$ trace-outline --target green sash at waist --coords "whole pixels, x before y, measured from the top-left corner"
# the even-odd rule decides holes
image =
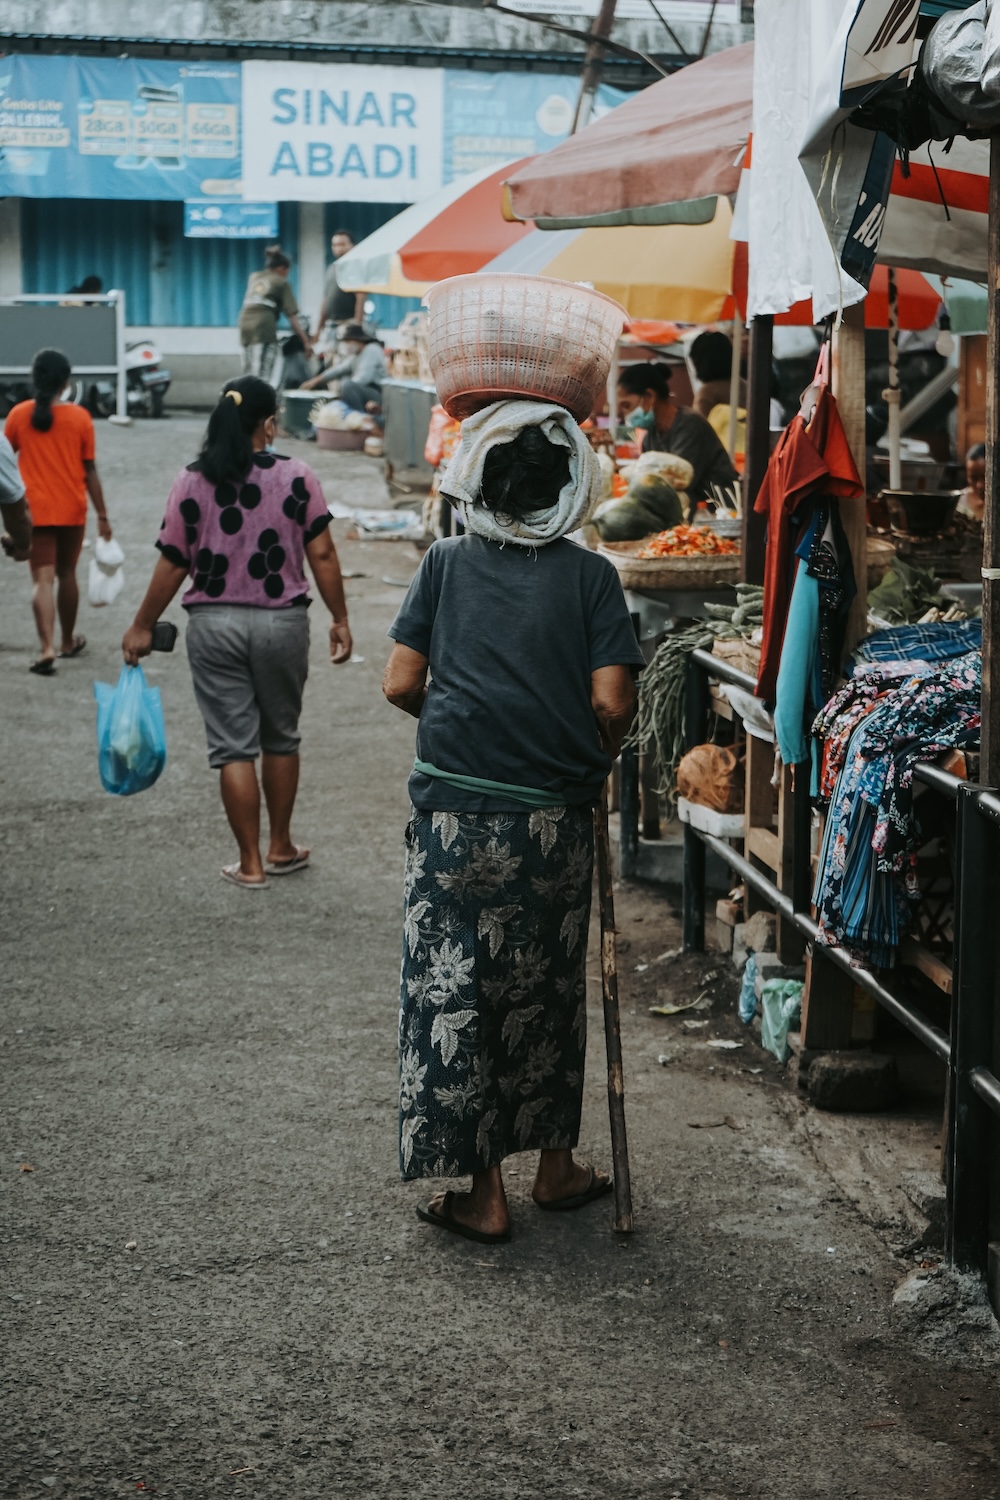
[[[468,792],[486,795],[492,794],[507,800],[516,801],[532,808],[543,808],[566,805],[566,798],[549,791],[463,775],[444,771],[429,763],[418,758],[414,762],[414,770],[424,775],[441,780],[450,785]]]

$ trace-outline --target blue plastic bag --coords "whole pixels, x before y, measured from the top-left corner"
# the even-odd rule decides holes
[[[95,682],[94,689],[97,702],[97,731],[100,777],[104,789],[111,794],[125,796],[139,792],[151,786],[160,776],[166,762],[166,743],[160,689],[148,686],[141,668],[125,665],[115,688],[105,683]]]

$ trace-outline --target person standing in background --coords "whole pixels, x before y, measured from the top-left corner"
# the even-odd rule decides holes
[[[278,337],[277,325],[279,316],[284,313],[307,354],[311,352],[312,344],[308,333],[299,321],[297,304],[289,280],[291,261],[278,244],[266,248],[264,270],[253,272],[249,278],[238,322],[243,357],[242,362],[243,373],[255,375],[277,388],[281,388],[282,352]]]
[[[323,297],[316,326],[317,334],[321,334],[326,324],[338,325],[350,321],[363,322],[365,293],[350,292],[340,287],[337,272],[337,262],[355,247],[353,237],[347,230],[337,229],[331,237],[331,250],[333,259],[325,274]]]
[[[97,513],[99,534],[106,542],[112,535],[96,465],[94,425],[85,408],[60,400],[71,376],[71,365],[63,352],[47,348],[36,355],[31,369],[36,398],[16,404],[7,417],[4,434],[18,455],[33,526],[29,559],[33,583],[33,610],[42,652],[29,669],[37,675],[50,676],[55,672],[56,651],[54,641],[57,612],[62,635],[59,658],[78,657],[86,646],[85,636],[73,634],[80,600],[76,569],[84,541],[88,496]]]

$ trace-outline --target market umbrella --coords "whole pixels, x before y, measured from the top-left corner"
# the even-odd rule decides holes
[[[745,311],[747,283],[747,244],[731,239],[732,213],[727,199],[720,198],[711,224],[638,226],[533,232],[483,267],[483,271],[546,275],[587,282],[624,305],[631,317],[699,324],[726,321]],[[924,329],[933,323],[942,300],[933,287],[917,272],[904,272],[898,277],[900,328]],[[887,327],[887,270],[878,267],[866,306],[866,324],[874,329]],[[805,301],[775,320],[780,324],[813,325],[812,306]]]
[[[505,221],[501,213],[501,180],[512,170],[522,161],[486,168],[458,179],[400,213],[363,240],[337,261],[338,283],[345,290],[420,297],[436,280],[480,270],[484,263],[528,234],[532,226]]]
[[[754,44],[748,43],[710,56],[645,89],[563,143],[505,175],[505,213],[548,229],[677,223],[701,224],[713,221],[718,197],[734,195],[739,182],[741,157],[750,131]]]

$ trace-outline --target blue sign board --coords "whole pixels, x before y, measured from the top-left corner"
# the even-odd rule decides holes
[[[47,56],[9,55],[0,58],[0,193],[11,196],[67,198],[173,200],[238,191],[241,165],[241,77],[239,64],[188,63]]]
[[[278,205],[274,203],[255,203],[233,200],[204,198],[186,201],[184,207],[184,235],[189,238],[212,239],[265,239],[276,240],[278,236]]]
[[[569,134],[578,90],[576,79],[552,75],[336,64],[187,62],[17,54],[0,56],[0,197],[123,199],[238,202],[243,191],[256,200],[405,202],[416,200],[461,174],[548,149]],[[186,233],[204,237],[256,238],[277,232],[250,218],[231,219],[224,215],[213,220],[186,215]],[[597,109],[613,107],[624,95],[602,86]],[[265,205],[243,205],[255,214]]]

